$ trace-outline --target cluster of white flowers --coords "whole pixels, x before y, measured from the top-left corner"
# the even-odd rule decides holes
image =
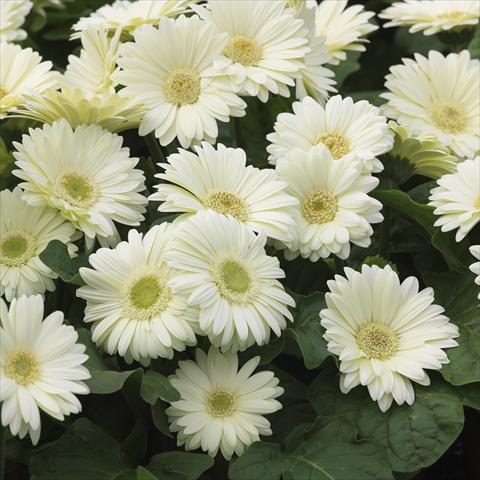
[[[349,51],[365,51],[366,36],[378,28],[362,5],[347,6],[347,1],[302,2],[291,0],[211,0],[205,3],[188,0],[117,0],[75,23],[72,39],[81,39],[80,56],[70,55],[64,75],[57,72],[34,51],[12,43],[27,36],[20,28],[32,5],[31,1],[0,1],[0,119],[18,117],[42,123],[13,144],[18,188],[1,191],[0,292],[12,304],[1,303],[1,422],[22,438],[28,431],[34,444],[40,436],[39,408],[58,420],[82,408],[75,394],[88,394],[86,356],[73,327],[63,324],[63,314],[56,311],[43,320],[43,294],[54,289],[57,275],[39,259],[50,240],[61,240],[74,257],[82,241],[91,266],[79,269],[84,284],[76,294],[87,302],[83,321],[91,325],[92,340],[103,352],[148,366],[154,358],[174,358],[174,353],[195,345],[202,335],[212,344],[207,354],[198,348],[195,361],[182,361],[170,381],[182,397],[167,409],[171,429],[187,450],[200,448],[215,457],[219,449],[227,460],[272,431],[265,415],[281,409],[279,380],[269,371],[254,373],[260,359],[256,356],[239,368],[237,352],[268,343],[292,322],[293,299],[280,281],[286,274],[269,248],[278,248],[288,260],[300,256],[314,262],[334,256],[347,260],[352,246],[370,247],[374,224],[382,222],[382,204],[372,196],[384,166],[379,157],[391,150],[412,160],[419,173],[441,178],[430,197],[443,232],[458,228],[458,242],[480,221],[480,156],[480,78],[479,63],[465,51],[445,56],[436,51],[393,67],[386,79],[383,108],[335,94],[333,66],[345,60]],[[393,404],[414,403],[412,381],[427,386],[430,380],[424,369],[438,369],[449,361],[443,349],[455,346],[458,330],[434,303],[432,289],[421,290],[414,276],[403,281],[390,267],[363,266],[360,273],[349,268],[328,283],[327,308],[319,312],[329,350],[340,358],[342,392],[363,384],[384,412]],[[265,154],[273,168],[258,169],[249,164],[248,152],[217,143],[219,124],[246,115],[246,96],[266,103],[274,94],[287,97],[294,93],[293,113],[279,113]],[[412,25],[428,33],[476,23],[478,16],[466,1],[456,10],[428,10],[407,0],[405,7],[394,5],[382,14],[394,25]],[[176,141],[182,147],[159,163],[155,191],[148,196],[144,172],[118,132],[135,128],[159,149]],[[139,227],[145,220],[148,202],[159,202],[158,212],[179,214],[173,222],[130,231],[123,242],[118,226]],[[480,271],[478,262],[471,267],[479,283]],[[480,258],[478,245],[471,252]]]

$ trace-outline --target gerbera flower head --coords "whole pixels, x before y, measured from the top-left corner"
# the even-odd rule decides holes
[[[230,460],[233,454],[242,455],[246,447],[260,439],[260,435],[271,435],[270,422],[263,416],[280,410],[282,406],[276,398],[282,395],[284,390],[278,385],[279,381],[271,371],[254,372],[260,361],[260,357],[253,357],[239,369],[237,354],[232,352],[222,353],[212,346],[207,354],[198,348],[196,352],[196,360],[179,361],[179,367],[174,374],[169,377],[170,383],[180,392],[181,400],[172,403],[166,411],[169,417],[170,431],[177,432],[177,446],[185,445],[186,451],[200,448],[214,458],[219,450],[226,459]]]
[[[7,0],[9,1],[2,0],[0,3],[0,42],[11,42],[23,40],[27,38],[27,33],[20,28],[25,21],[25,18],[29,13],[32,7],[32,2],[29,0]]]
[[[332,253],[343,259],[350,255],[350,243],[368,248],[373,230],[370,224],[382,222],[383,217],[379,212],[382,207],[381,203],[367,195],[380,183],[377,178],[363,172],[361,161],[352,162],[345,158],[335,160],[328,149],[320,144],[306,152],[295,149],[283,160],[276,167],[280,179],[288,183],[287,192],[300,201],[295,213],[296,229],[295,241],[284,245],[288,250],[286,257],[290,259],[300,255],[313,261],[330,256]]]
[[[293,86],[296,75],[304,65],[303,57],[309,52],[307,32],[301,19],[296,19],[292,9],[286,8],[283,1],[253,0],[233,0],[229,1],[208,1],[207,8],[195,6],[192,7],[200,16],[213,25],[221,32],[228,34],[228,40],[223,49],[223,56],[214,64],[230,77],[234,89],[244,95],[257,96],[263,102],[268,101],[269,92],[289,97],[289,86]]]
[[[44,309],[43,298],[39,295],[23,296],[13,300],[8,310],[4,301],[0,298],[0,337],[2,341],[0,352],[0,366],[1,380],[0,384],[1,420],[3,426],[8,426],[12,435],[17,435],[22,439],[28,432],[34,445],[38,442],[41,430],[40,409],[57,420],[63,421],[64,417],[81,411],[81,404],[76,395],[90,393],[83,380],[91,378],[88,370],[82,365],[89,357],[84,354],[85,346],[77,342],[78,336],[74,328],[63,324],[63,312],[55,311],[43,320]]]
[[[18,107],[24,103],[26,94],[38,95],[48,88],[57,86],[58,82],[59,74],[51,71],[52,63],[49,61],[42,62],[42,57],[36,52],[29,48],[22,49],[20,46],[4,42],[0,42],[0,120],[6,117],[9,112],[15,111]],[[5,1],[0,4],[4,5]]]
[[[113,4],[100,7],[97,11],[91,13],[89,17],[82,17],[72,28],[76,31],[71,38],[80,38],[81,32],[91,27],[98,28],[102,28],[109,31],[121,30],[124,38],[131,38],[131,36],[137,28],[146,24],[157,26],[162,17],[174,17],[187,11],[190,4],[199,0],[138,0],[134,1],[126,0],[116,0]]]
[[[479,261],[474,263],[470,265],[469,269],[476,275],[475,282],[478,285],[480,285],[480,245],[475,245],[470,247],[470,253]],[[480,300],[480,293],[479,291],[478,297]]]
[[[406,0],[402,2],[396,2],[382,11],[379,15],[380,18],[390,20],[382,26],[386,27],[409,26],[409,33],[415,33],[421,31],[427,36],[453,29],[471,28],[479,22],[480,14],[480,3],[476,0],[457,0],[453,1],[437,0]]]
[[[375,24],[369,23],[369,19],[375,16],[374,12],[364,11],[364,5],[354,5],[347,7],[347,0],[324,0],[317,6],[316,15],[316,35],[326,37],[325,43],[328,48],[328,53],[332,58],[331,63],[336,64],[346,59],[346,51],[365,51],[364,43],[368,42],[365,36],[379,28]]]
[[[135,230],[130,230],[127,241],[120,242],[114,249],[102,248],[88,258],[93,268],[80,268],[80,274],[86,285],[77,290],[77,295],[87,301],[84,321],[92,324],[92,340],[112,355],[118,352],[122,356],[130,363],[134,360],[140,361],[143,365],[148,365],[151,359],[159,357],[172,358],[174,350],[183,351],[187,345],[195,345],[196,339],[192,325],[195,319],[187,309],[187,296],[178,292],[171,282],[176,273],[166,264],[164,257],[165,248],[171,235],[172,226],[165,223],[150,229],[144,236]]]
[[[21,143],[14,142],[16,163],[18,170],[13,170],[13,174],[25,181],[19,185],[25,190],[22,198],[31,205],[47,205],[56,209],[77,228],[84,233],[87,247],[92,247],[96,236],[103,244],[115,245],[120,240],[114,221],[127,225],[138,225],[144,218],[142,214],[145,210],[147,199],[139,193],[145,189],[143,171],[134,168],[139,159],[129,157],[129,149],[122,146],[123,138],[94,125],[81,125],[74,130],[64,118],[52,124],[29,130],[29,135],[24,135]]]
[[[278,181],[275,170],[257,168],[246,165],[246,154],[241,148],[228,148],[219,143],[216,148],[203,141],[201,146],[194,147],[195,153],[183,150],[168,157],[168,163],[158,164],[166,172],[156,175],[162,182],[156,186],[157,192],[151,195],[149,199],[164,202],[158,207],[161,212],[185,212],[184,217],[206,209],[212,209],[218,213],[232,216],[256,232],[264,232],[268,237],[280,240],[289,241],[293,235],[294,225],[292,217],[292,206],[297,204],[297,200],[285,193],[286,182]]]
[[[472,160],[466,160],[458,164],[457,172],[442,176],[437,182],[438,186],[432,189],[431,192],[429,205],[435,207],[434,214],[439,216],[434,225],[440,226],[442,231],[446,232],[457,229],[455,240],[459,243],[480,221],[480,156]]]
[[[17,187],[12,191],[6,190],[0,191],[0,295],[4,294],[8,301],[21,295],[31,295],[56,290],[53,280],[59,276],[49,268],[39,259],[39,255],[51,240],[59,240],[68,245],[73,253],[75,247],[70,243],[75,233],[75,228],[52,208],[41,206],[29,206],[22,198],[22,190]]]
[[[62,83],[73,89],[77,88],[90,95],[96,95],[105,93],[114,94],[116,85],[111,76],[118,68],[116,64],[120,42],[120,36],[121,30],[117,30],[113,35],[109,35],[109,31],[91,26],[81,33],[81,37],[82,48],[79,57],[70,54],[68,58],[69,63],[66,68]]]
[[[113,133],[138,127],[145,112],[145,107],[135,102],[132,98],[120,96],[116,93],[108,93],[92,96],[79,89],[74,89],[64,86],[61,91],[51,89],[45,90],[41,96],[33,95],[26,95],[22,106],[15,112],[17,116],[34,120],[44,123],[51,124],[60,119],[66,119],[73,129],[81,125],[97,125]]]
[[[407,159],[413,167],[415,173],[421,175],[436,179],[447,173],[452,173],[456,171],[459,160],[456,156],[452,155],[449,149],[440,143],[433,134],[413,135],[411,129],[408,125],[399,125],[391,120],[388,125],[395,135],[393,147],[389,154],[394,157],[402,159]]]
[[[443,364],[450,363],[443,349],[458,346],[454,338],[459,336],[458,328],[443,315],[444,309],[434,303],[434,291],[430,288],[419,291],[418,279],[410,276],[401,283],[397,274],[389,266],[383,267],[363,265],[361,272],[345,267],[345,277],[338,275],[327,283],[330,291],[325,297],[327,308],[320,311],[321,324],[326,330],[324,337],[328,344],[327,349],[340,359],[340,388],[344,394],[360,384],[366,386],[372,399],[377,402],[383,413],[389,409],[393,400],[400,405],[406,403],[412,406],[415,396],[412,381],[422,385],[429,385],[430,381],[425,369],[440,370]]]
[[[209,336],[211,343],[223,349],[243,350],[254,344],[263,345],[269,341],[271,329],[278,337],[287,324],[286,319],[293,320],[287,306],[294,306],[294,301],[285,291],[278,279],[285,276],[277,258],[268,256],[265,251],[266,234],[255,235],[251,229],[231,216],[224,216],[208,210],[179,223],[166,256],[171,267],[180,271],[173,281],[189,294],[188,303],[197,310],[200,331]]]
[[[323,106],[308,96],[299,102],[292,103],[293,113],[280,113],[274,126],[275,131],[266,137],[271,143],[267,148],[270,163],[275,164],[289,153],[293,149],[297,148],[306,152],[315,145],[322,144],[329,149],[334,159],[345,157],[350,160],[362,159],[366,170],[377,172],[383,170],[383,164],[375,157],[390,150],[393,143],[393,137],[389,131],[386,118],[380,114],[379,109],[364,101],[354,102],[350,97],[344,98],[336,94]]]
[[[222,50],[226,40],[226,35],[217,32],[213,26],[195,16],[189,18],[182,16],[175,20],[161,18],[159,29],[147,24],[134,32],[135,43],[126,43],[121,48],[118,64],[124,69],[113,74],[113,79],[126,87],[119,94],[129,96],[149,107],[140,125],[139,132],[142,136],[154,131],[161,144],[167,146],[176,136],[184,149],[204,139],[213,143],[218,134],[217,120],[228,122],[231,116],[245,116],[245,102],[232,91],[227,77],[217,75],[212,68],[212,63]],[[151,51],[156,48],[162,48],[162,55],[152,55]]]
[[[478,94],[480,90],[480,61],[471,59],[468,50],[457,53],[451,53],[445,56],[436,51],[430,51],[427,57],[415,53],[415,60],[405,58],[402,65],[392,66],[386,78],[385,86],[389,91],[380,95],[388,101],[382,108],[388,116],[400,123],[409,125],[414,134],[433,134],[459,157],[473,157],[480,149],[480,98]]]

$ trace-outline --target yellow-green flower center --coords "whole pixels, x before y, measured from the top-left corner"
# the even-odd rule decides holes
[[[263,50],[260,44],[254,39],[242,35],[238,35],[230,38],[225,47],[223,54],[235,63],[239,63],[245,66],[254,66],[258,64],[262,58],[263,54]]]
[[[7,359],[5,371],[7,376],[15,381],[17,384],[25,386],[30,384],[38,378],[39,374],[39,369],[38,364],[34,356],[28,352],[16,352]]]
[[[35,243],[32,237],[19,232],[11,232],[2,236],[2,240],[0,246],[0,264],[10,267],[18,267],[27,263],[29,259],[36,255],[36,248]]]
[[[62,198],[70,204],[77,207],[85,208],[92,205],[94,198],[94,189],[87,177],[81,174],[71,173],[63,176],[60,181],[59,193]]]
[[[338,209],[337,199],[331,193],[324,191],[314,190],[305,198],[301,205],[301,214],[308,223],[313,224],[323,224],[334,220]]]
[[[213,267],[213,275],[214,281],[218,289],[220,295],[226,299],[231,303],[242,304],[249,302],[252,291],[252,287],[253,283],[250,274],[243,264],[233,259],[228,259]]]
[[[4,98],[4,97],[8,95],[8,94],[7,90],[1,87],[0,88],[0,100]]]
[[[234,413],[235,409],[236,403],[235,397],[230,393],[224,390],[217,390],[208,397],[207,403],[208,413],[212,416],[216,418],[222,418],[230,416]]]
[[[341,134],[337,132],[329,132],[318,136],[315,143],[317,145],[321,143],[327,147],[330,151],[333,158],[338,159],[349,153],[350,147],[350,142],[348,138]]]
[[[455,11],[447,12],[442,13],[438,14],[438,18],[441,19],[455,19],[457,20],[461,18],[467,18],[467,16],[464,12],[456,10]]]
[[[248,208],[244,200],[234,193],[226,191],[221,192],[215,192],[208,195],[204,201],[204,206],[224,215],[230,214],[235,218],[242,222],[247,220],[248,216]]]
[[[171,302],[173,295],[172,290],[167,285],[165,281],[155,274],[148,274],[138,279],[130,285],[128,292],[128,301],[127,314],[130,318],[138,320],[148,320],[166,310]]]
[[[431,117],[436,126],[441,130],[447,133],[458,133],[463,131],[467,124],[467,118],[466,116],[459,106],[451,103],[437,103],[432,106],[431,111]]]
[[[195,103],[199,98],[201,91],[201,81],[198,72],[192,68],[179,68],[172,71],[165,80],[162,87],[165,98],[168,102],[178,106]]]
[[[383,360],[390,358],[397,350],[398,346],[398,336],[389,326],[375,322],[370,322],[361,326],[358,330],[356,336],[357,346],[366,354],[368,358]]]

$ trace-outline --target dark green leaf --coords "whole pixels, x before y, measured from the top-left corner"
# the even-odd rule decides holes
[[[445,313],[459,328],[461,336],[455,340],[459,343],[458,347],[448,349],[447,353],[450,360],[449,364],[443,366],[441,373],[446,380],[455,385],[461,385],[480,381],[480,303],[477,298],[478,288],[474,283],[471,275],[450,272],[446,273],[425,273],[424,278],[426,283],[434,289],[436,302],[445,308]]]
[[[156,403],[157,399],[160,399],[171,402],[180,400],[180,395],[176,389],[172,386],[166,377],[154,371],[150,370],[145,372],[141,385],[140,392],[141,397],[147,402],[153,405]]]
[[[172,434],[170,433],[169,428],[168,418],[165,412],[166,407],[167,409],[167,404],[161,400],[157,400],[155,404],[151,406],[151,412],[153,421],[155,426],[160,432],[169,437],[173,438]]]
[[[137,466],[137,480],[161,480],[156,476],[143,467],[139,466],[138,468]]]
[[[323,338],[324,330],[320,323],[319,313],[321,309],[325,307],[324,293],[317,292],[307,296],[295,295],[296,307],[294,311],[294,323],[286,331],[287,334],[294,338],[298,344],[304,359],[305,366],[310,369],[316,368],[321,365],[329,353],[326,347],[326,343]]]
[[[67,246],[59,240],[51,240],[43,252],[41,252],[39,256],[41,261],[59,275],[59,277],[64,281],[76,285],[83,285],[85,284],[78,273],[80,267],[89,267],[88,259],[85,255],[81,255],[74,258],[71,258],[68,252]]]
[[[477,382],[458,387],[459,392],[462,397],[463,402],[466,406],[480,410],[480,382]]]
[[[160,479],[167,478],[171,480],[196,480],[207,470],[212,467],[214,462],[212,458],[207,455],[195,453],[175,451],[158,454],[152,457],[147,467],[149,471]]]
[[[360,56],[360,52],[349,52],[347,56],[346,60],[342,61],[337,65],[330,67],[335,74],[335,79],[338,84],[334,86],[339,90],[340,90],[343,83],[348,76],[360,69],[360,64],[358,60]]]

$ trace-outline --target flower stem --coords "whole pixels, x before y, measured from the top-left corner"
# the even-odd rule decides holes
[[[389,258],[390,248],[390,227],[391,211],[389,207],[385,207],[383,211],[384,216],[384,220],[381,225],[380,230],[380,236],[379,255],[387,260]]]
[[[163,153],[160,145],[153,131],[144,137],[147,146],[150,152],[150,154],[155,165],[159,163],[165,163],[166,159]]]
[[[5,475],[6,449],[7,431],[8,427],[6,426],[1,426],[0,424],[0,480],[4,480]]]

